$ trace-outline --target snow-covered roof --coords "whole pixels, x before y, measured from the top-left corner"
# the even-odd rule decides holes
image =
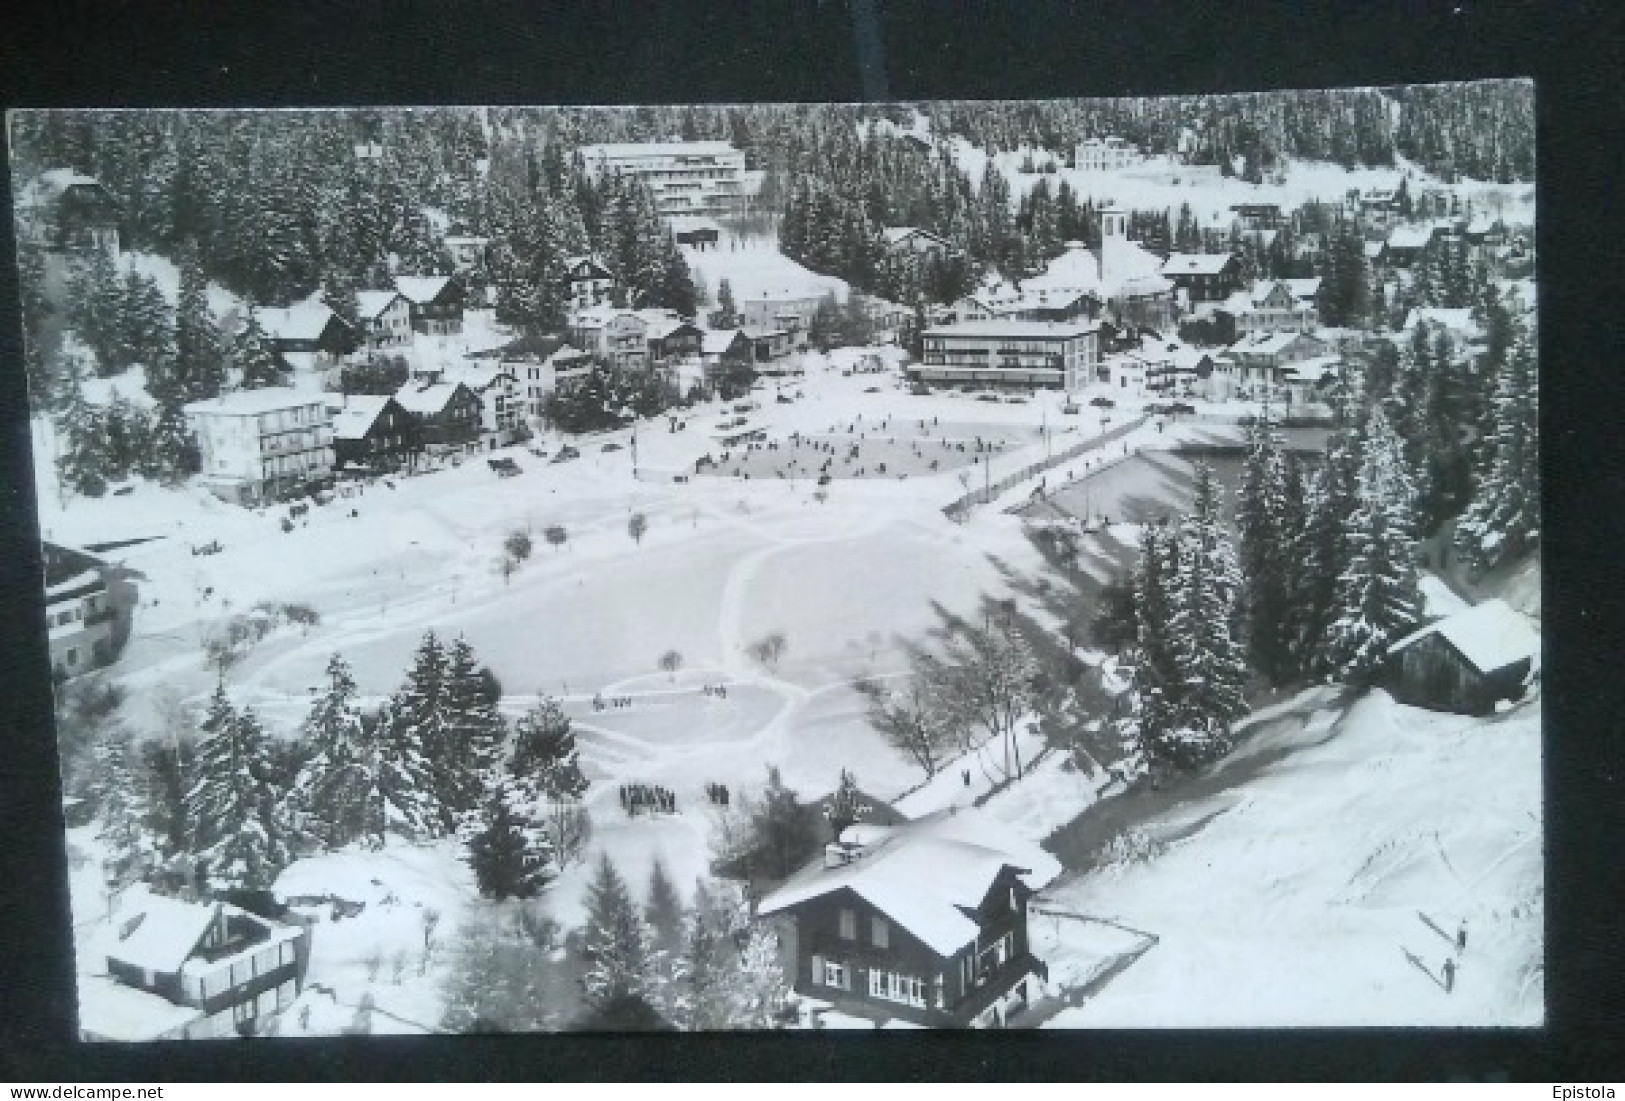
[[[175,1004],[158,995],[134,988],[102,976],[82,976],[79,981],[78,998],[78,1021],[81,1032],[89,1039],[116,1042],[140,1042],[176,1036],[180,1030],[205,1016],[204,1011],[195,1007]]]
[[[286,308],[264,307],[255,311],[255,317],[263,331],[272,339],[289,340],[317,340],[336,315],[328,306],[318,303],[303,303]]]
[[[117,375],[105,378],[85,378],[81,384],[81,390],[87,403],[97,406],[107,405],[116,400],[122,400],[144,410],[155,408],[157,403],[148,390],[145,367],[134,365]]]
[[[1318,383],[1327,375],[1336,372],[1340,366],[1340,359],[1336,356],[1322,356],[1287,365],[1282,368],[1283,374],[1291,376],[1297,380]]]
[[[742,334],[742,329],[732,329],[707,330],[702,333],[702,354],[717,355],[724,353]]]
[[[485,236],[469,235],[447,235],[442,239],[447,246],[482,246],[489,243],[490,238]]]
[[[686,233],[700,231],[715,231],[720,233],[722,227],[714,220],[707,217],[695,215],[676,215],[671,218],[669,224],[674,233]]]
[[[1387,239],[1387,245],[1391,248],[1419,249],[1424,247],[1433,236],[1433,226],[1400,226],[1392,230]]]
[[[342,398],[342,404],[329,403],[328,408],[332,416],[332,431],[334,439],[355,440],[363,439],[390,400],[389,396],[371,395],[347,395]]]
[[[391,306],[396,300],[404,297],[400,292],[393,290],[363,290],[356,293],[358,316],[365,318],[375,318]]]
[[[299,407],[322,404],[322,395],[303,392],[290,387],[271,387],[258,389],[233,391],[213,398],[187,403],[182,410],[189,415],[219,415],[246,416]]]
[[[1441,634],[1478,672],[1488,674],[1539,654],[1541,644],[1540,635],[1527,619],[1502,600],[1495,598],[1430,624],[1395,642],[1388,651],[1395,654],[1431,634]]]
[[[446,407],[461,384],[457,382],[445,382],[424,384],[409,382],[396,392],[395,399],[409,412],[421,415],[430,415],[442,412]]]
[[[889,245],[897,245],[916,235],[923,235],[941,243],[946,246],[950,243],[940,235],[929,230],[918,227],[904,226],[888,227],[883,230],[884,238]]]
[[[995,318],[990,320],[963,322],[929,328],[922,335],[938,337],[1061,339],[1079,337],[1099,330],[1099,321],[1028,321]]]
[[[503,379],[515,380],[514,371],[499,365],[460,364],[447,367],[442,373],[445,382],[462,382],[476,392],[482,392]]]
[[[1053,856],[1018,838],[985,813],[961,807],[888,828],[859,824],[842,833],[844,841],[863,845],[862,855],[842,866],[827,868],[821,858],[803,869],[761,902],[758,913],[765,916],[841,889],[850,889],[941,955],[950,956],[975,938],[979,927],[962,911],[979,906],[1005,867],[1014,868],[1029,887],[1039,889],[1060,874],[1061,866]]]
[[[220,914],[221,903],[191,903],[154,894],[138,886],[128,893],[114,917],[113,925],[119,934],[107,944],[107,957],[134,967],[159,973],[177,973]]]
[[[1322,285],[1322,277],[1311,277],[1307,278],[1292,278],[1280,280],[1285,283],[1295,298],[1302,299],[1312,298],[1319,293]]]
[[[1384,246],[1384,242],[1380,241],[1368,241],[1363,244],[1363,252],[1368,259],[1374,259],[1379,256]]]
[[[421,305],[433,301],[441,295],[453,278],[452,276],[396,276],[397,290],[413,304]]]
[[[950,956],[975,939],[980,927],[962,911],[979,906],[1009,861],[1002,853],[967,842],[899,833],[882,840],[849,863],[830,869],[820,861],[799,872],[760,903],[758,914],[764,917],[845,888],[853,891],[939,955]]]
[[[1171,253],[1164,264],[1163,271],[1164,276],[1181,275],[1219,275],[1233,258],[1227,254],[1207,254]]]
[[[608,277],[610,274],[606,265],[596,254],[579,254],[566,258],[564,264],[565,268],[571,271],[584,264],[596,267],[604,277]]]
[[[1296,341],[1306,335],[1298,332],[1258,332],[1243,338],[1229,348],[1233,352],[1268,354],[1276,354],[1283,351]]]
[[[1413,309],[1407,314],[1402,329],[1409,331],[1423,323],[1441,326],[1453,332],[1467,333],[1478,328],[1470,308],[1419,307]]]
[[[646,336],[652,340],[664,339],[680,329],[687,327],[691,329],[695,328],[692,323],[680,317],[671,316],[669,317],[656,317],[646,319],[648,326]]]
[[[718,155],[738,152],[731,143],[724,141],[671,141],[667,142],[628,143],[600,143],[580,146],[579,152],[585,159],[608,158],[628,158],[685,155]]]

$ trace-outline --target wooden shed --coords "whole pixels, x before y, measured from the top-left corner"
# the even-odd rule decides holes
[[[1541,637],[1529,621],[1500,599],[1492,599],[1423,627],[1393,644],[1389,651],[1388,687],[1395,698],[1405,703],[1434,710],[1473,714],[1490,714],[1498,701],[1520,699],[1529,675],[1539,658]]]

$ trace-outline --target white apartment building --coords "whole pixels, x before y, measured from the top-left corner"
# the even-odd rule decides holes
[[[333,463],[331,414],[326,410],[325,395],[281,387],[239,391],[187,404],[183,409],[202,454],[199,483],[219,498],[238,504],[262,504],[329,478]]]
[[[587,171],[596,178],[617,173],[641,179],[653,192],[658,214],[662,216],[724,214],[735,208],[745,194],[745,160],[743,152],[722,141],[673,142],[588,144],[579,150]]]
[[[1131,167],[1142,162],[1144,158],[1138,147],[1120,137],[1089,138],[1076,146],[1074,165],[1076,169],[1084,171],[1105,171]]]
[[[1010,385],[1032,388],[1057,388],[1073,394],[1093,381],[1100,358],[1099,322],[1051,322],[998,319],[928,328],[922,335],[924,356],[922,362],[908,366],[908,375],[917,381],[969,388]]]

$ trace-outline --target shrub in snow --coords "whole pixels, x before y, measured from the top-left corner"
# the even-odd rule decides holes
[[[1132,866],[1147,864],[1161,856],[1168,849],[1166,844],[1138,830],[1130,829],[1115,836],[1102,848],[1095,861],[1097,867],[1119,874]]]

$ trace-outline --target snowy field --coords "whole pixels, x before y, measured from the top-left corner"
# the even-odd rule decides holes
[[[1379,690],[1361,698],[1347,711],[1317,708],[1312,693],[1277,719],[1254,719],[1258,734],[1220,768],[1235,784],[1144,822],[1142,856],[1108,865],[1045,893],[1044,905],[1115,922],[1154,935],[1157,943],[1080,1006],[1060,1011],[1048,1027],[1429,1026],[1538,1025],[1543,1021],[1540,706],[1537,699],[1490,721],[1399,706]],[[1452,992],[1446,992],[1440,974],[1462,921],[1469,931]],[[1072,966],[1068,944],[1058,943],[1051,968]]]

